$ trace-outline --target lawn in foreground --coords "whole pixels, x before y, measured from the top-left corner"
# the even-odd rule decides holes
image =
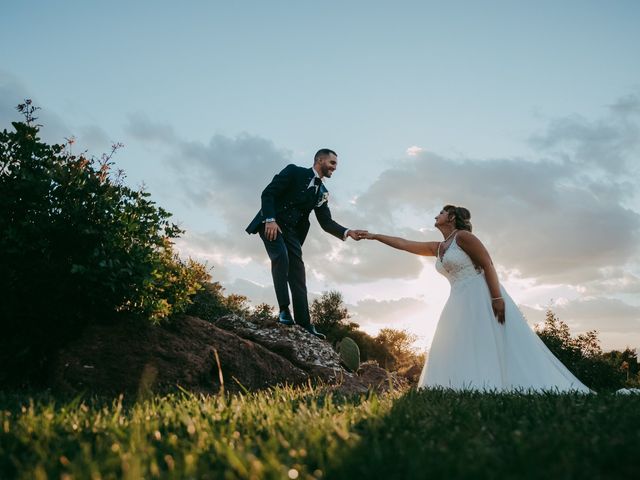
[[[606,395],[507,395],[451,392],[435,390],[399,392],[343,398],[312,388],[278,388],[268,391],[243,395],[207,397],[182,393],[137,400],[81,398],[62,401],[50,395],[27,396],[16,393],[0,393],[0,478],[175,478],[435,478],[541,478],[608,478],[639,474],[638,451],[640,447],[640,396]]]

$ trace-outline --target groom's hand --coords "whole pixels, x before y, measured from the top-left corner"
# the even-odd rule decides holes
[[[357,241],[361,240],[361,239],[365,238],[368,233],[366,230],[348,230],[350,231],[346,235]]]
[[[272,241],[276,239],[278,234],[278,233],[282,233],[282,232],[276,221],[271,221],[273,222],[266,222],[265,225],[265,236],[267,240]]]

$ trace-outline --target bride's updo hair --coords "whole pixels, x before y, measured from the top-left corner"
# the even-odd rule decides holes
[[[472,231],[472,225],[470,221],[471,215],[468,209],[461,207],[457,207],[453,205],[447,205],[443,207],[443,210],[454,216],[455,222],[455,228],[461,230]]]

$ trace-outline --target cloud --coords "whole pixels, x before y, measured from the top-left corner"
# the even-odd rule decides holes
[[[571,322],[578,330],[583,331],[595,329],[600,330],[605,329],[609,332],[630,333],[635,333],[640,334],[640,308],[628,304],[620,300],[612,298],[598,298],[592,297],[569,302],[565,305],[558,307],[557,314]]]
[[[637,118],[621,113],[618,105],[606,118],[593,122],[570,118],[554,121],[536,143],[540,146],[566,145],[567,149],[561,154],[540,153],[538,160],[506,159],[451,159],[427,152],[423,152],[388,169],[357,199],[356,206],[362,216],[374,222],[375,228],[406,226],[403,219],[408,211],[413,212],[413,220],[422,215],[422,227],[433,221],[430,215],[447,202],[468,207],[478,234],[488,247],[496,263],[525,277],[534,278],[541,282],[578,284],[607,277],[607,268],[622,267],[637,257],[640,237],[640,214],[627,206],[640,185],[632,166],[637,159],[640,140]]]
[[[178,143],[179,141],[174,129],[171,125],[153,122],[144,114],[139,112],[130,114],[127,117],[128,122],[124,129],[132,136],[138,140],[146,142],[152,142],[164,144],[169,144]]]
[[[400,299],[390,300],[378,300],[369,298],[358,301],[355,305],[349,307],[349,311],[354,314],[353,320],[361,325],[372,324],[397,324],[411,316],[423,311],[426,306],[425,302],[415,298],[405,297]]]
[[[611,111],[616,114],[627,115],[640,115],[640,95],[634,93],[622,97],[616,100],[610,107]]]
[[[276,173],[291,162],[291,151],[278,148],[270,141],[263,138],[245,133],[232,137],[217,134],[212,136],[208,143],[189,141],[179,138],[169,125],[152,122],[142,114],[129,115],[126,131],[137,140],[169,148],[166,160],[173,170],[176,180],[180,185],[185,196],[194,208],[212,211],[224,221],[230,232],[242,232],[260,208],[260,193]]]
[[[417,146],[412,146],[408,148],[407,147],[406,154],[409,156],[415,156],[424,151],[425,150],[421,147]]]
[[[211,274],[214,281],[229,282],[234,280],[231,270],[237,265],[242,266],[250,262],[263,263],[266,270],[267,256],[261,241],[255,234],[250,236],[244,232],[239,233],[235,236],[211,231],[207,232],[199,232],[193,229],[189,229],[179,238],[175,242],[177,248],[183,258],[189,257],[207,265],[212,268]]]
[[[603,274],[604,278],[583,284],[581,291],[584,295],[590,296],[611,295],[640,294],[640,277],[632,273],[621,268],[614,268],[612,269],[604,269]]]
[[[531,137],[531,144],[540,151],[562,157],[565,162],[584,167],[594,167],[600,171],[621,174],[635,163],[635,157],[640,151],[640,126],[637,121],[640,116],[640,98],[634,94],[619,99],[609,107],[608,116],[594,120],[590,120],[578,115],[553,120],[544,131]]]

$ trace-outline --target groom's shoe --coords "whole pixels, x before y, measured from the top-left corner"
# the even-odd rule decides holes
[[[313,325],[309,325],[305,326],[302,326],[306,331],[313,335],[322,340],[326,340],[326,335],[323,334],[317,331]]]
[[[295,325],[295,322],[289,310],[285,309],[280,311],[278,320],[280,324],[287,325]]]

